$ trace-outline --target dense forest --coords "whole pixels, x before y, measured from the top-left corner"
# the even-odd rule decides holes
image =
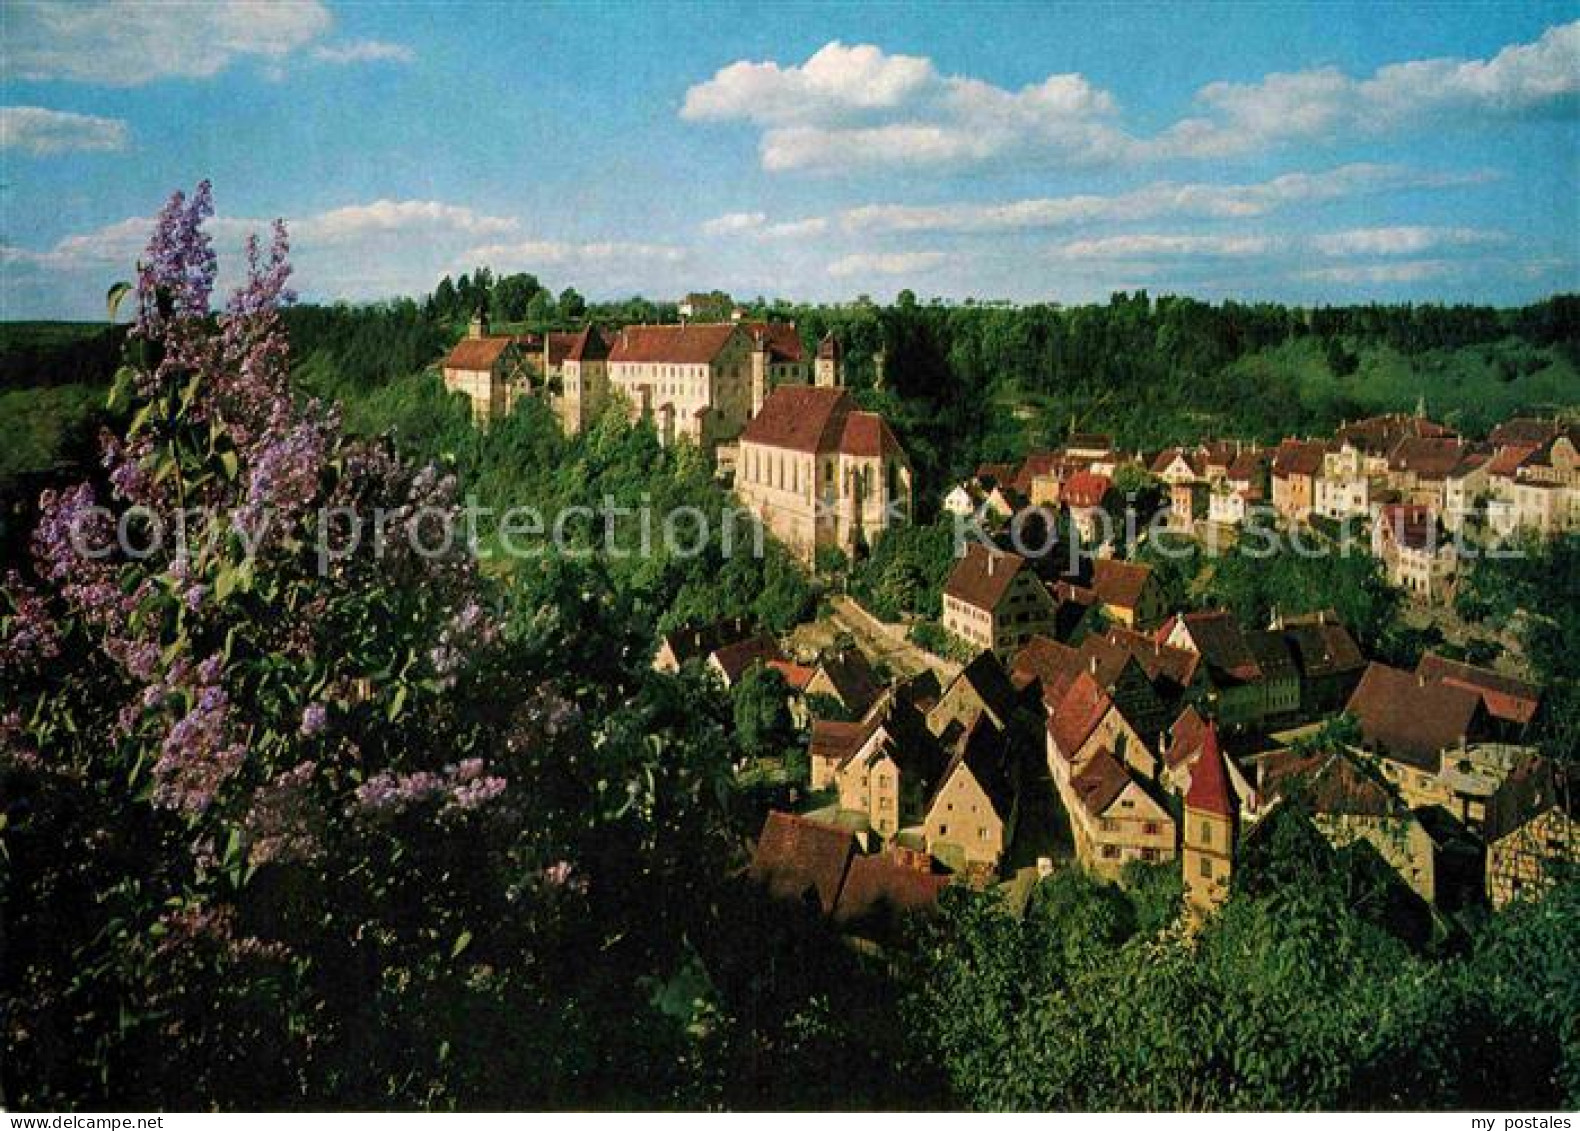
[[[1247,855],[1227,910],[1192,940],[1174,931],[1180,888],[1173,868],[1137,872],[1126,891],[1067,871],[1014,908],[1002,894],[952,890],[932,923],[894,927],[880,956],[844,945],[817,914],[766,903],[738,877],[748,841],[784,790],[739,775],[742,760],[796,739],[699,672],[654,673],[654,632],[676,621],[735,614],[784,630],[814,609],[820,590],[785,554],[618,557],[590,523],[572,530],[576,552],[528,559],[377,557],[366,542],[316,568],[312,507],[383,507],[411,525],[425,509],[638,501],[717,515],[729,501],[699,459],[613,417],[570,439],[536,400],[482,434],[428,368],[482,299],[474,276],[418,303],[280,309],[288,269],[282,237],[223,315],[210,317],[206,187],[167,206],[155,236],[164,270],[141,281],[137,337],[123,353],[119,332],[67,333],[49,349],[111,352],[103,368],[53,368],[47,350],[5,385],[33,452],[15,465],[0,610],[0,1102],[8,1107],[229,1108],[1548,1108],[1580,1104],[1580,885],[1492,917],[1477,908],[1427,921],[1397,914],[1396,891],[1364,851],[1331,853],[1293,805]],[[1472,425],[1495,384],[1521,408],[1573,400],[1577,302],[1561,298],[1520,312],[1418,308],[1308,312],[1120,296],[1106,308],[758,307],[846,340],[861,395],[891,410],[932,479],[1071,425],[1113,427],[1130,444],[1210,430],[1270,436],[1370,407],[1376,372],[1399,369],[1386,398],[1427,398]],[[94,556],[65,533],[95,500],[124,518],[196,500],[246,516],[273,507],[283,522],[246,554],[239,538],[205,528],[201,553]],[[643,315],[486,277],[497,320],[524,326]],[[936,527],[879,549],[877,587],[901,606],[936,593]],[[1511,619],[1574,560],[1569,546],[1515,578],[1484,577],[1477,615]],[[1308,578],[1231,565],[1216,581],[1254,614]],[[1346,394],[1266,399],[1257,365]],[[1354,615],[1382,640],[1386,600],[1359,577]],[[1170,581],[1185,599],[1208,583],[1185,569]]]

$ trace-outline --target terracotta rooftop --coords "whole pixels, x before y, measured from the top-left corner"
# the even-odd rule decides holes
[[[1152,578],[1152,569],[1147,565],[1107,558],[1098,558],[1093,565],[1093,585],[1098,597],[1103,603],[1133,610],[1138,603],[1147,583]]]
[[[1092,817],[1100,817],[1134,780],[1130,771],[1106,746],[1097,752],[1070,781],[1071,788],[1082,805]]]
[[[753,664],[770,662],[785,659],[774,639],[763,632],[754,636],[717,648],[712,654],[711,659],[718,664],[730,686],[737,682]]]
[[[770,811],[759,838],[747,874],[776,899],[799,901],[814,895],[823,913],[834,911],[856,850],[854,838],[848,830],[779,811]]]
[[[877,676],[863,653],[857,648],[848,648],[842,652],[825,656],[818,665],[818,669],[833,686],[840,700],[852,711],[863,713],[873,704],[881,690]]]
[[[1496,445],[1525,445],[1536,447],[1543,445],[1557,436],[1561,428],[1557,421],[1534,418],[1512,418],[1495,426],[1488,435],[1489,441]]]
[[[615,333],[609,357],[611,363],[709,364],[716,358],[737,331],[736,323],[690,323],[673,325],[637,325],[624,327]]]
[[[1580,768],[1573,763],[1561,764],[1539,756],[1531,756],[1511,772],[1490,800],[1484,830],[1488,843],[1504,838],[1555,807],[1561,809],[1573,820],[1580,820]]]
[[[1264,678],[1256,657],[1248,644],[1238,622],[1228,611],[1202,611],[1183,614],[1183,622],[1203,661],[1218,682],[1254,682]],[[1160,640],[1167,635],[1160,629]]]
[[[1387,786],[1342,751],[1307,751],[1285,748],[1271,752],[1263,762],[1258,792],[1270,800],[1298,797],[1310,806],[1313,812],[1336,816],[1390,817],[1409,812]]]
[[[738,324],[744,328],[754,345],[760,343],[766,346],[773,362],[782,363],[793,363],[802,361],[804,353],[799,333],[793,323],[754,321],[743,321]]]
[[[1417,674],[1429,680],[1473,691],[1479,694],[1488,713],[1494,718],[1523,726],[1532,720],[1540,704],[1541,691],[1530,683],[1483,668],[1452,660],[1428,651],[1417,664]]]
[[[1364,669],[1366,661],[1356,641],[1342,624],[1324,619],[1320,621],[1305,621],[1285,624],[1282,635],[1292,650],[1302,674],[1307,678],[1318,678]]]
[[[1320,474],[1327,447],[1323,442],[1286,439],[1275,449],[1272,465],[1272,472],[1275,477],[1302,476],[1314,476]]]
[[[565,360],[587,361],[606,360],[610,352],[610,340],[602,330],[592,327],[587,327],[571,336],[573,339],[567,347],[565,355]]]
[[[852,861],[833,913],[834,921],[842,927],[851,928],[880,925],[896,917],[932,911],[936,906],[940,892],[949,884],[948,876],[932,872],[926,872],[885,855],[856,856]]]
[[[508,336],[490,336],[477,338],[463,338],[455,345],[443,363],[443,367],[471,371],[489,371],[507,349],[517,343],[515,338]]]
[[[975,608],[990,610],[996,608],[1016,577],[1028,563],[1017,554],[989,549],[977,543],[970,543],[964,556],[957,561],[943,587],[944,595],[961,601]]]
[[[1463,444],[1456,438],[1408,437],[1399,441],[1389,455],[1389,470],[1395,472],[1411,472],[1419,477],[1431,480],[1446,479],[1459,464],[1464,454]]]
[[[1232,817],[1235,808],[1221,751],[1219,747],[1216,724],[1209,722],[1201,747],[1201,752],[1193,766],[1184,799],[1185,808],[1211,813],[1223,817]]]
[[[1071,507],[1095,507],[1101,505],[1113,486],[1112,479],[1108,476],[1086,471],[1082,471],[1071,475],[1062,488],[1061,499]]]
[[[1058,754],[1067,759],[1075,755],[1091,736],[1113,705],[1111,698],[1090,673],[1082,671],[1071,683],[1068,689],[1050,712],[1047,728],[1053,738]]]
[[[1368,418],[1346,424],[1336,431],[1335,440],[1341,444],[1346,442],[1372,456],[1386,456],[1399,441],[1407,437],[1445,437],[1454,435],[1452,430],[1419,416],[1403,413],[1392,413]]]
[[[1436,772],[1441,768],[1441,752],[1480,734],[1484,715],[1478,693],[1448,684],[1432,682],[1419,675],[1374,662],[1370,664],[1345,709],[1359,720],[1365,743],[1418,768]]]
[[[1541,449],[1539,444],[1510,443],[1500,448],[1486,466],[1490,476],[1514,477],[1519,469]]]

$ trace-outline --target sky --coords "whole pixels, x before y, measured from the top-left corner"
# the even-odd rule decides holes
[[[483,264],[603,298],[710,290],[811,301],[917,296],[1081,303],[1124,289],[1303,303],[1424,300],[1518,304],[1580,287],[1580,3],[886,4],[648,4],[84,2],[0,4],[0,318],[103,317],[105,288],[131,274],[153,215],[171,191],[212,179],[223,281],[233,279],[243,238],[278,216],[287,219],[302,297],[359,301],[429,291],[440,276]]]

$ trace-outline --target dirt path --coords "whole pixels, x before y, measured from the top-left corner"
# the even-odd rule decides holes
[[[904,679],[930,668],[936,675],[945,687],[960,672],[960,666],[923,649],[907,638],[903,626],[887,624],[879,620],[848,596],[832,597],[833,622],[842,630],[850,634],[862,650],[874,664],[883,663]]]

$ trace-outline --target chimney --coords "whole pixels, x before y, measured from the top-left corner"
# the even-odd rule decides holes
[[[996,559],[997,555],[990,550],[987,555],[986,571],[989,577],[993,576]]]
[[[1089,660],[1089,670],[1094,676],[1097,672],[1098,662],[1096,655],[1094,653]]]

